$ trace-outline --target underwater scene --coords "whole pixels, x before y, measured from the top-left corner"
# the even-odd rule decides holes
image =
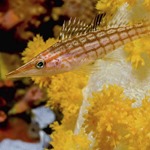
[[[86,150],[150,150],[150,42],[150,0],[47,0],[1,0],[0,3],[0,105],[0,150]]]

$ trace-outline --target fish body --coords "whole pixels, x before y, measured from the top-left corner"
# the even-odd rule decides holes
[[[58,42],[32,59],[31,61],[24,65],[14,71],[11,72],[6,76],[11,77],[17,77],[38,76],[42,76],[44,75],[49,76],[73,70],[76,70],[82,67],[83,68],[94,62],[96,60],[102,58],[107,54],[119,47],[127,43],[144,36],[150,34],[150,26],[149,22],[145,23],[138,23],[133,25],[129,25],[123,26],[105,28],[102,30],[96,29],[98,30],[92,30],[81,34],[77,34],[69,38],[66,38]]]

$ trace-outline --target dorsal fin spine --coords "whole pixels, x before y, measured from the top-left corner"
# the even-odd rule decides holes
[[[96,16],[92,21],[90,24],[86,24],[86,23],[80,20],[75,19],[77,18],[72,19],[74,18],[69,18],[71,19],[67,22],[64,22],[63,27],[62,25],[62,30],[60,34],[59,39],[62,40],[73,37],[74,36],[88,33],[88,32],[97,30],[97,26],[100,25],[101,20],[103,16],[102,14],[100,15],[96,15]]]

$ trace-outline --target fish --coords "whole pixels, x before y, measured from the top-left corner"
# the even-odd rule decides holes
[[[119,25],[112,25],[105,27],[97,28],[100,26],[105,14],[98,14],[92,21],[90,24],[87,24],[82,21],[75,19],[71,18],[68,22],[64,22],[59,38],[59,41],[47,49],[42,52],[27,63],[15,70],[7,74],[7,78],[29,77],[36,76],[50,76],[66,72],[72,71],[76,71],[80,70],[87,72],[92,70],[92,65],[97,59],[101,59],[111,52],[127,43],[150,34],[150,25],[149,21],[143,21],[136,23],[132,25],[120,23]]]

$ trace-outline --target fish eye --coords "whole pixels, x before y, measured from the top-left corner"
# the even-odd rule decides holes
[[[45,66],[45,62],[42,60],[38,61],[36,64],[36,68],[39,69],[43,68]]]

